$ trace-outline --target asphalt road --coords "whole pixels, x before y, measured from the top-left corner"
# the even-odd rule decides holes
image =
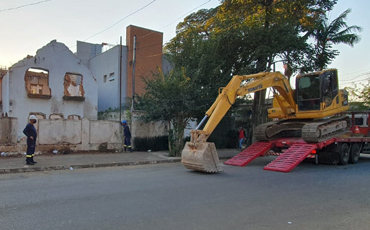
[[[311,163],[303,163],[289,173],[272,172],[261,169],[273,158],[259,158],[246,167],[224,166],[225,172],[221,174],[206,174],[188,171],[180,163],[113,168],[87,169],[39,173],[0,175],[0,230],[13,229],[86,229],[93,230],[97,229],[164,230],[225,230],[229,229],[272,230],[307,229],[364,230],[370,229],[370,158],[363,159],[356,165],[341,166],[327,165],[315,165]]]

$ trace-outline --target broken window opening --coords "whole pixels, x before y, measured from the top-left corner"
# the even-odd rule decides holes
[[[104,75],[103,79],[103,83],[106,83],[107,81],[107,75]]]
[[[26,71],[25,76],[25,84],[27,95],[30,98],[39,98],[50,99],[51,97],[51,90],[49,87],[49,71],[45,69],[37,68],[30,68]]]
[[[84,101],[84,97],[83,80],[83,76],[80,74],[70,73],[66,73],[64,79],[64,95],[63,99],[66,100],[71,100]]]
[[[63,119],[64,117],[64,115],[60,113],[54,113],[49,115],[49,119]]]
[[[77,115],[68,115],[68,119],[71,120],[81,120],[81,116]]]

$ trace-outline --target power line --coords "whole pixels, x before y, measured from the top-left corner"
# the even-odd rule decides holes
[[[162,30],[162,29],[166,28],[176,22],[180,19],[181,19],[185,16],[186,16],[190,13],[206,4],[210,2],[211,1],[213,0],[209,0],[207,1],[191,10],[192,11],[189,11],[169,24],[165,26],[158,29],[158,30]],[[149,33],[140,37],[139,37],[136,39],[142,38],[148,36],[153,33],[154,33],[156,32],[153,32]]]
[[[351,79],[347,80],[342,80],[340,81],[350,82],[348,83],[353,82],[353,80],[354,80],[365,75],[369,75],[370,73],[370,72],[366,72],[368,73],[364,73],[357,76]]]
[[[0,10],[0,13],[6,11],[14,10],[29,6],[31,6],[47,2],[52,1],[54,0],[44,0],[42,1],[41,1],[33,3],[23,5],[19,6],[6,9]]]
[[[125,19],[131,16],[144,9],[155,2],[157,0],[153,0],[153,1],[144,6],[130,14],[121,19],[112,25],[105,29],[85,39],[84,41],[86,41],[91,38],[104,32],[108,30],[116,25]]]

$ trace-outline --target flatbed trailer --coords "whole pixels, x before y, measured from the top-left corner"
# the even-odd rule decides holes
[[[265,170],[284,172],[290,172],[304,160],[308,158],[315,159],[316,165],[320,162],[333,164],[344,165],[348,163],[356,164],[358,162],[361,153],[370,153],[370,152],[364,152],[365,147],[370,143],[370,137],[342,135],[344,136],[336,137],[317,143],[307,143],[300,138],[281,138],[271,141],[260,141],[256,142],[234,157],[226,161],[224,164],[238,166],[245,166],[256,158],[271,155],[279,156],[263,168]]]
[[[316,164],[323,163],[345,165],[348,163],[355,164],[358,162],[361,153],[366,154],[370,154],[370,111],[348,111],[340,114],[350,117],[350,126],[347,133],[343,135],[333,137],[317,143],[308,143],[299,137],[288,137],[267,141],[259,141],[254,143],[250,146],[234,157],[226,161],[224,164],[238,166],[245,166],[256,158],[270,155],[279,156],[263,168],[267,170],[285,172],[289,172],[301,163],[304,159],[314,159]]]

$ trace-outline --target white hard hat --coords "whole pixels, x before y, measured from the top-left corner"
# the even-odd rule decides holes
[[[37,117],[34,115],[30,115],[29,120],[37,120]]]

